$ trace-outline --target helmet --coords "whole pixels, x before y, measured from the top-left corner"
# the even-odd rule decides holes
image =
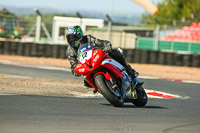
[[[75,26],[68,27],[65,34],[66,34],[66,38],[68,42],[71,47],[78,47],[78,46],[80,43],[81,38],[82,40],[83,34],[82,30],[80,26],[77,25]]]

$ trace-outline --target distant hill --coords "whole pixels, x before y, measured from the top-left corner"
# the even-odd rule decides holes
[[[138,15],[131,15],[127,16],[123,15],[116,15],[113,17],[113,21],[117,23],[134,24],[139,24],[140,20],[140,16]],[[0,9],[6,8],[8,10],[18,16],[31,14],[35,14],[34,9],[35,8],[25,8],[23,7],[21,8],[13,6],[0,5]],[[87,17],[96,18],[107,20],[106,15],[105,13],[97,12],[83,11],[79,11],[79,12],[83,17]],[[76,11],[63,10],[48,8],[40,8],[41,13],[54,13],[67,14],[72,15],[76,14]]]

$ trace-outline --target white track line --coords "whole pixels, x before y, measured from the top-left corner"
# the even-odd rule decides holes
[[[0,59],[0,64],[13,65],[25,67],[38,68],[42,69],[55,70],[70,71],[72,71],[70,69],[66,67],[67,68],[63,67],[58,67],[46,66],[36,65],[24,64],[16,62],[1,60]]]
[[[0,96],[11,96],[16,94],[0,94]]]
[[[181,82],[188,83],[200,84],[200,82],[196,81],[183,81]]]
[[[154,77],[146,76],[140,76],[137,78],[146,79],[157,79],[164,80],[161,78]],[[194,81],[184,80],[180,80],[180,82],[187,83],[200,84],[200,82],[198,81]],[[175,82],[179,80],[171,79],[166,79],[167,81],[171,81]]]
[[[65,67],[67,68],[63,67],[55,67],[47,66],[33,65],[23,64],[16,62],[8,61],[4,60],[0,60],[0,64],[14,65],[19,66],[29,67],[33,68],[37,68],[51,70],[59,70],[66,71],[70,72],[71,70],[72,69]],[[160,78],[148,76],[140,76],[137,78],[146,79],[160,79]],[[200,84],[200,83],[199,81],[195,81],[181,80],[181,82],[187,83]],[[173,81],[177,81],[173,79],[168,79],[166,80]]]

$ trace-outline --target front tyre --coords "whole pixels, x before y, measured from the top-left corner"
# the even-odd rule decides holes
[[[105,82],[109,82],[111,81],[107,81],[105,77],[103,76],[105,75],[99,74],[95,77],[95,82],[102,95],[106,98],[108,102],[110,102],[113,106],[118,107],[122,107],[124,103],[122,98],[121,95],[121,94],[117,96],[116,94],[115,96],[115,92],[114,94],[111,88],[111,85],[110,87],[108,83]]]
[[[143,87],[142,86],[138,86],[140,87],[136,88],[136,96],[138,97],[131,102],[138,107],[142,107],[145,106],[148,100],[147,94],[146,93]]]

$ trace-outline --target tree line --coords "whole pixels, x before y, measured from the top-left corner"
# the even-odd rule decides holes
[[[142,15],[141,23],[148,26],[155,26],[156,24],[156,23],[155,19],[159,20],[160,24],[164,26],[180,26],[180,24],[186,25],[190,25],[193,22],[200,22],[200,0],[163,0],[163,1],[157,4],[159,11],[157,14],[153,15],[147,12]]]

